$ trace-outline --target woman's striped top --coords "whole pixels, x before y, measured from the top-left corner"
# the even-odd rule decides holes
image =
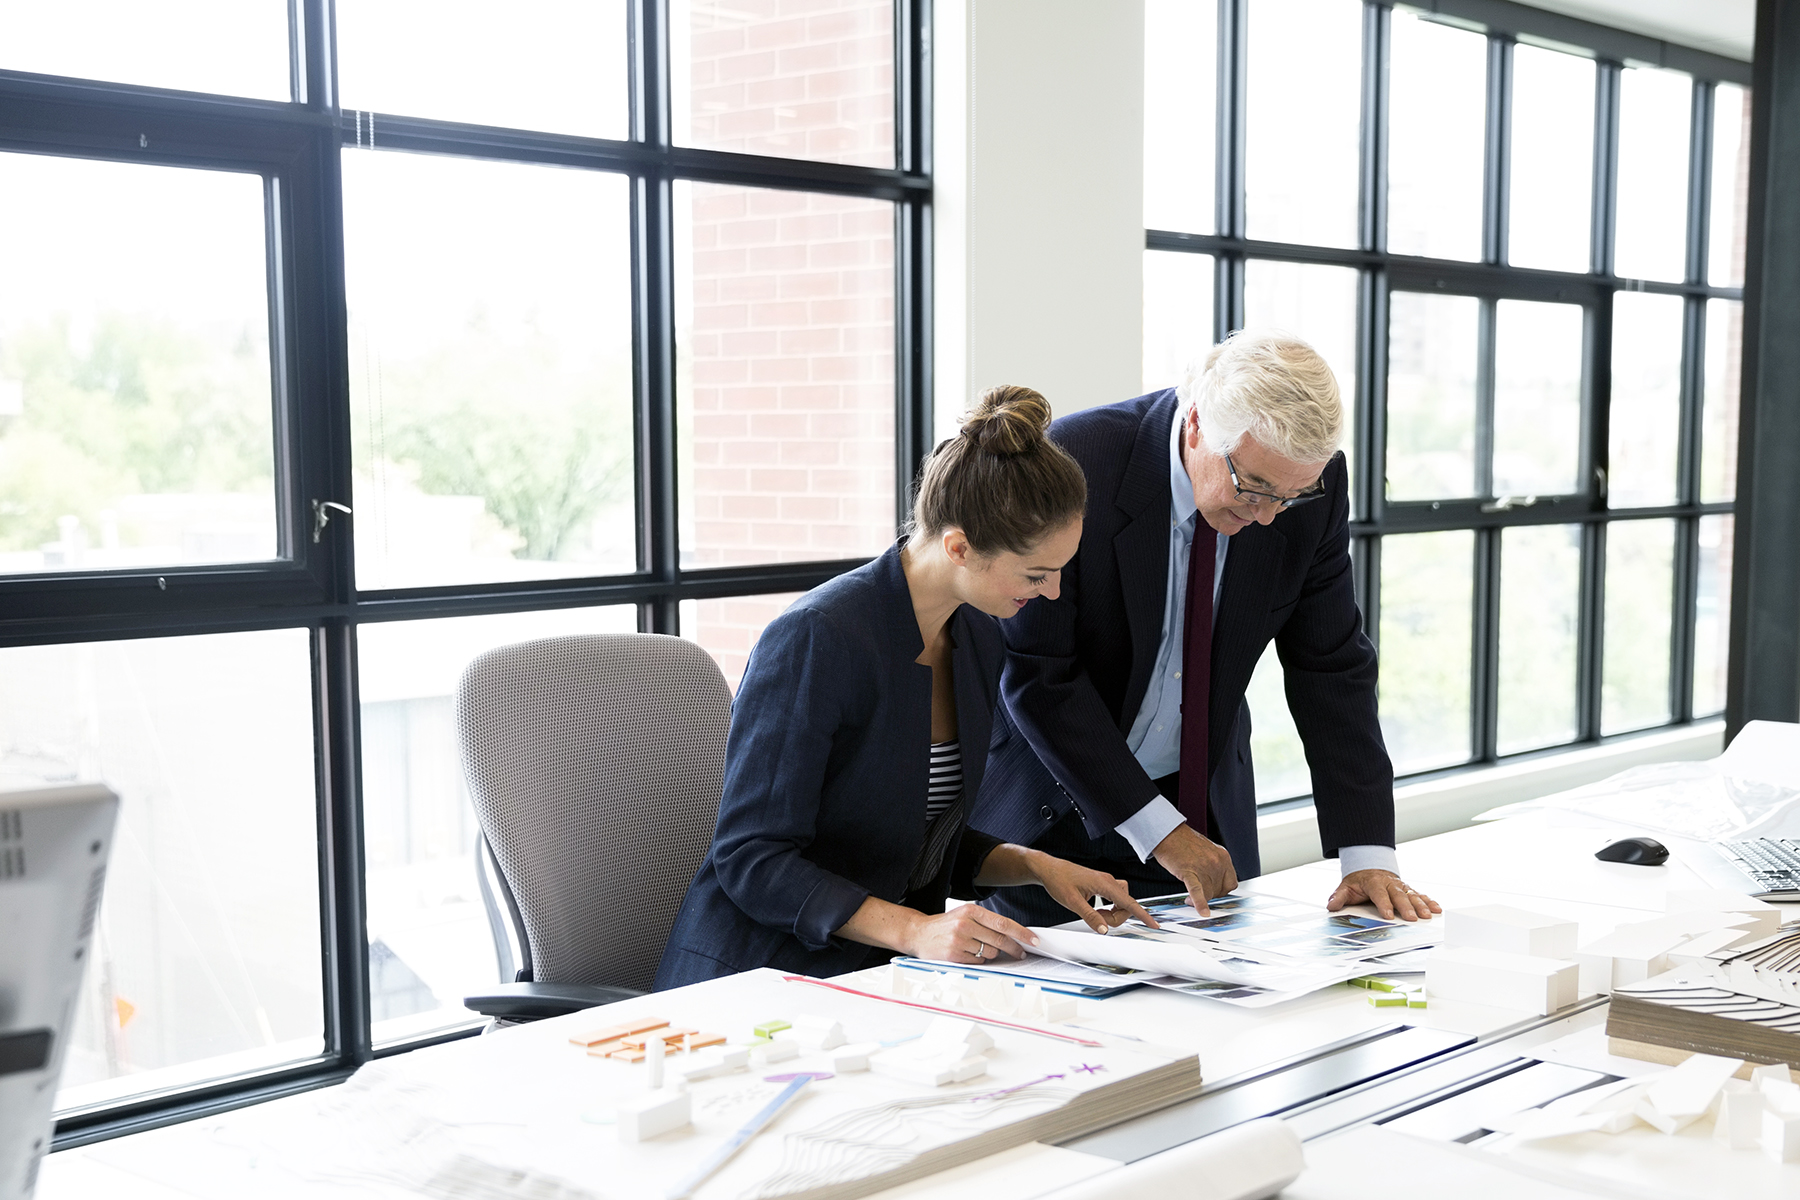
[[[928,823],[955,804],[961,793],[963,782],[962,763],[959,740],[952,740],[930,745],[930,767],[926,813]]]

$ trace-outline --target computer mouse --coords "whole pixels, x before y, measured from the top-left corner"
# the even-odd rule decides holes
[[[1615,841],[1596,852],[1595,857],[1600,860],[1635,865],[1656,866],[1665,863],[1670,855],[1668,849],[1650,837],[1636,836]]]

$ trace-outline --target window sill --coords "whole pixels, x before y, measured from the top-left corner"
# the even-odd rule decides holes
[[[1475,768],[1398,786],[1395,790],[1397,837],[1400,843],[1468,826],[1477,814],[1497,806],[1547,795],[1593,782],[1633,766],[1656,762],[1705,759],[1719,754],[1723,747],[1723,720],[1713,719],[1484,768]],[[1291,807],[1260,814],[1258,824],[1263,872],[1270,873],[1321,859],[1317,821],[1310,800]]]

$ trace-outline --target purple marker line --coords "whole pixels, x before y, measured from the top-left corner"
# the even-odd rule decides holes
[[[969,1097],[970,1100],[982,1100],[1004,1096],[1046,1082],[1064,1078],[1064,1074],[1052,1074],[1009,1088]]]

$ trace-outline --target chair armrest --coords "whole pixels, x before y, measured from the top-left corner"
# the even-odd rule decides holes
[[[646,994],[634,989],[610,986],[530,982],[498,985],[490,991],[463,997],[465,1006],[483,1016],[518,1021],[560,1016]]]

